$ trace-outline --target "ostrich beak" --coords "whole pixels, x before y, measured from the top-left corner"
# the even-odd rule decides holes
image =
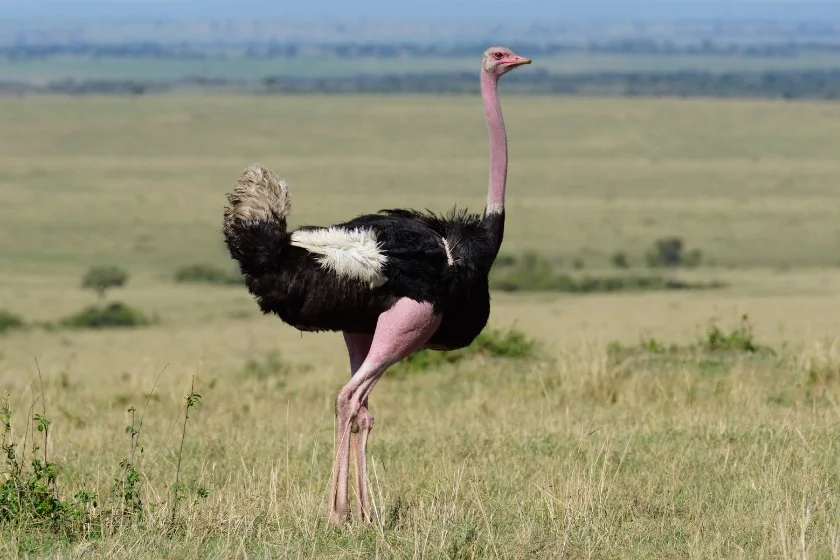
[[[513,65],[518,66],[520,65],[531,64],[532,60],[530,58],[520,57],[518,55]]]

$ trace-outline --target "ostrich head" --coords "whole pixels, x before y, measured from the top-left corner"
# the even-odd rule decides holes
[[[508,48],[500,47],[490,47],[484,53],[482,63],[482,70],[497,77],[502,75],[519,66],[531,63],[531,59],[522,57],[516,54]]]

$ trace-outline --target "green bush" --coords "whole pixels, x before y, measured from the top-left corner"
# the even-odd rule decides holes
[[[120,302],[115,302],[103,307],[90,306],[75,314],[61,320],[60,325],[69,328],[87,328],[96,329],[122,327],[133,327],[149,325],[152,321],[140,311]]]
[[[714,324],[712,324],[708,327],[704,336],[699,339],[697,346],[708,352],[742,352],[746,353],[773,352],[770,348],[758,344],[755,340],[752,326],[746,313],[741,318],[739,326],[727,333]]]
[[[629,261],[626,253],[619,251],[612,255],[610,260],[613,267],[623,269],[629,268]]]
[[[536,345],[535,341],[529,338],[522,332],[513,328],[505,330],[486,330],[479,334],[470,347],[476,352],[486,354],[490,356],[514,359],[527,359],[533,357]]]
[[[646,253],[646,259],[648,266],[653,268],[660,267],[695,267],[699,266],[703,258],[702,252],[698,249],[693,249],[686,254],[684,251],[684,241],[679,237],[671,236],[658,239],[654,242],[653,247]]]
[[[407,372],[424,371],[439,368],[446,365],[459,363],[466,359],[482,356],[493,358],[502,358],[516,360],[527,360],[536,357],[536,342],[517,329],[511,328],[504,330],[484,329],[468,347],[451,351],[438,351],[426,349],[416,352],[395,366],[394,370],[398,372]]]
[[[238,273],[230,273],[220,267],[204,264],[192,264],[179,268],[175,273],[174,278],[177,283],[202,283],[224,285],[228,285],[243,284],[243,277]]]
[[[25,327],[25,322],[21,317],[13,313],[4,310],[0,310],[0,335],[12,329],[19,329]]]
[[[103,299],[107,290],[111,288],[123,286],[128,280],[129,276],[127,272],[120,268],[115,266],[97,266],[88,270],[82,279],[82,287],[85,289],[90,289],[95,291],[100,299]]]

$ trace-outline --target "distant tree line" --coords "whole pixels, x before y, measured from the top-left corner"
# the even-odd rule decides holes
[[[12,60],[35,60],[71,56],[98,58],[191,59],[203,59],[212,58],[220,54],[209,49],[186,45],[167,45],[148,42],[150,43],[123,43],[110,45],[81,43],[77,44],[33,45],[20,44],[16,45],[0,46],[0,56]]]
[[[782,57],[795,57],[813,53],[840,53],[840,42],[793,42],[748,44],[722,43],[706,40],[697,43],[679,44],[670,40],[660,41],[645,39],[624,39],[605,42],[532,44],[514,42],[509,45],[514,51],[526,53],[532,56],[545,56],[587,53],[664,55],[688,55],[777,58]],[[315,52],[342,58],[379,58],[428,57],[468,57],[484,51],[486,44],[391,44],[369,43],[338,43],[313,46],[282,44],[250,45],[245,52],[247,56],[267,58],[282,57],[294,57]]]
[[[840,70],[828,70],[713,73],[709,72],[687,71],[665,73],[651,72],[613,72],[566,74],[562,75],[536,72],[526,75],[512,75],[504,85],[506,91],[536,94],[631,96],[727,97],[779,98],[790,99],[840,99]],[[0,82],[0,95],[17,95],[35,93],[82,95],[97,94],[136,95],[188,90],[241,92],[261,94],[342,93],[440,93],[473,94],[479,92],[475,73],[457,73],[309,78],[282,76],[271,76],[258,81],[238,81],[215,78],[192,77],[171,81],[131,80],[59,80],[44,85],[19,82]]]
[[[771,71],[758,73],[742,72],[715,73],[698,71],[661,72],[608,72],[565,74],[551,74],[539,71],[526,75],[511,76],[505,86],[508,91],[533,94],[637,96],[720,97],[745,97],[803,99],[840,99],[840,69],[828,71]],[[472,72],[404,75],[366,76],[327,78],[268,77],[262,80],[260,90],[271,93],[476,93],[480,90],[475,76]]]
[[[451,57],[468,57],[483,52],[486,44],[446,44],[349,42],[341,43],[307,44],[271,42],[215,45],[211,44],[162,44],[151,42],[112,44],[42,44],[38,45],[20,44],[0,46],[0,56],[12,60],[42,59],[59,56],[168,59],[257,58],[291,58],[316,55],[349,58]],[[577,53],[636,54],[659,55],[693,55],[738,57],[789,58],[815,53],[840,53],[840,40],[797,42],[792,41],[744,44],[707,40],[691,43],[677,43],[671,40],[635,39],[622,39],[609,41],[581,43],[511,43],[513,49],[534,56],[546,56]]]

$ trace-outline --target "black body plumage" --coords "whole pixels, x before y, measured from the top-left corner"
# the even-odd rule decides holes
[[[341,277],[320,265],[306,249],[292,245],[285,224],[285,216],[266,220],[231,220],[225,227],[225,238],[232,257],[238,261],[248,289],[263,312],[276,314],[285,322],[301,330],[373,333],[380,314],[388,309],[401,297],[432,303],[436,312],[442,315],[442,323],[427,345],[435,349],[455,349],[469,345],[486,325],[490,311],[488,274],[501,244],[504,226],[504,213],[483,215],[454,210],[446,215],[402,209],[391,209],[361,216],[334,226],[349,229],[368,228],[374,231],[382,253],[388,257],[382,271],[388,282],[373,288],[361,282]]]

